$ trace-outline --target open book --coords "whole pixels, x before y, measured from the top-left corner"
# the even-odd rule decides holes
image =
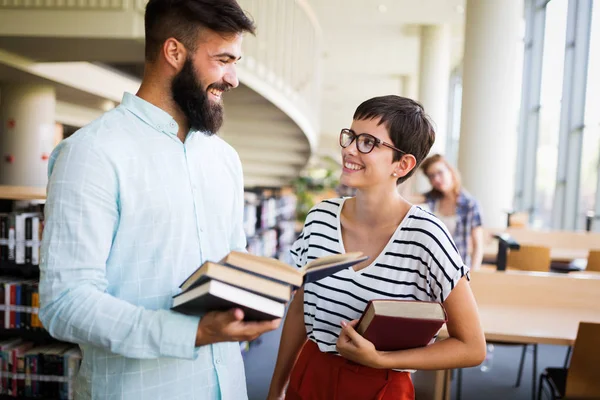
[[[327,256],[316,259],[308,263],[302,268],[298,269],[278,260],[272,258],[254,255],[247,253],[232,251],[218,263],[239,272],[247,274],[251,274],[264,280],[269,280],[288,285],[297,288],[308,282],[312,282],[318,280],[366,260],[368,257],[364,256],[359,252],[350,253]],[[188,277],[179,287],[183,290],[188,289],[205,274],[204,264]]]
[[[236,269],[251,273],[259,274],[276,281],[285,283],[297,288],[307,283],[316,281],[359,263],[365,261],[368,257],[359,252],[355,252],[325,256],[311,261],[301,268],[296,268],[278,260],[271,258],[258,256],[246,253],[238,252],[235,251],[228,254],[220,263]]]
[[[374,344],[378,351],[394,351],[426,346],[430,343],[447,319],[445,309],[441,303],[435,302],[404,300],[372,300],[367,305],[356,327],[357,332]]]
[[[174,296],[172,309],[184,313],[198,315],[211,311],[219,311],[238,307],[245,311],[245,320],[259,320],[279,318],[283,315],[285,304],[290,300],[293,288],[299,287],[308,282],[316,281],[367,259],[360,253],[352,253],[328,256],[314,260],[301,269],[295,268],[273,258],[263,257],[240,252],[231,252],[218,263],[206,262],[190,275],[180,286],[182,292]]]

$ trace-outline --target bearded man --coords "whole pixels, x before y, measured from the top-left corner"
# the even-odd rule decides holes
[[[240,59],[243,33],[254,33],[254,24],[234,0],[149,0],[145,13],[146,59],[143,81],[136,95],[125,93],[121,104],[59,144],[50,158],[40,274],[40,320],[54,338],[79,344],[84,355],[75,383],[75,399],[247,399],[245,376],[238,340],[250,340],[277,327],[281,321],[245,322],[241,309],[208,313],[200,317],[179,314],[170,310],[178,285],[206,260],[219,260],[232,250],[245,251],[246,241],[243,229],[243,175],[238,153],[216,135],[223,121],[222,93],[238,86],[235,63]]]

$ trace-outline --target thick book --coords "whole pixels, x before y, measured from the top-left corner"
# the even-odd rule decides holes
[[[291,297],[291,289],[289,285],[262,278],[256,275],[241,271],[219,264],[211,262],[205,262],[202,266],[195,271],[180,287],[183,292],[206,282],[211,279],[215,279],[246,290],[283,302],[289,301]]]
[[[373,300],[368,303],[356,326],[357,332],[374,344],[375,348],[380,351],[395,351],[427,346],[447,320],[447,316],[443,304],[436,302],[397,300]]]
[[[265,278],[291,285],[292,287],[297,288],[307,283],[317,281],[342,270],[369,259],[360,252],[355,252],[325,256],[311,261],[301,268],[296,268],[278,260],[271,258],[253,255],[248,253],[234,252],[229,253],[220,263],[235,269],[254,274],[259,275]]]
[[[211,311],[225,311],[234,308],[241,308],[244,312],[244,320],[249,321],[254,321],[271,320],[283,317],[285,308],[285,303],[270,299],[266,297],[214,279],[211,279],[203,283],[177,295],[173,299],[173,304],[172,309],[178,312],[191,315],[202,315]]]

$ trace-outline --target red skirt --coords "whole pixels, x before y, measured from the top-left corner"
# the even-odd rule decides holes
[[[302,350],[292,371],[285,399],[292,400],[414,400],[414,387],[409,373],[390,370],[376,369],[360,365],[336,355],[321,352],[316,344],[308,339]]]

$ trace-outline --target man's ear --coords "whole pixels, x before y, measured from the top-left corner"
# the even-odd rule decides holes
[[[414,169],[417,163],[416,158],[411,154],[405,154],[401,156],[401,159],[395,162],[395,166],[393,172],[397,177],[403,177],[407,175],[411,171]]]
[[[166,62],[171,66],[178,72],[182,69],[184,65],[188,55],[187,50],[183,44],[174,38],[169,38],[163,43],[162,52],[163,56]]]

